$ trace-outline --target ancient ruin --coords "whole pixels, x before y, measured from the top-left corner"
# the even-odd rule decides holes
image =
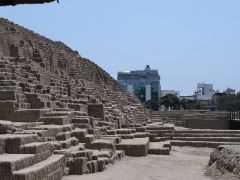
[[[222,173],[229,172],[239,176],[239,160],[240,130],[229,130],[229,124],[228,113],[215,111],[178,111],[148,112],[137,98],[124,90],[119,85],[110,75],[91,61],[80,56],[77,51],[73,51],[62,42],[55,42],[11,22],[5,19],[0,19],[0,180],[60,180],[63,176],[74,175],[82,175],[104,171],[109,164],[113,164],[116,160],[121,159],[126,155],[135,157],[152,155],[169,155],[173,146],[183,146],[217,148],[211,155],[206,173],[211,176],[216,176],[216,172]]]
[[[150,115],[152,122],[157,122],[170,123],[175,125],[174,131],[170,132],[167,131],[163,134],[166,138],[171,140],[171,146],[178,146],[183,147],[187,146],[191,147],[212,148],[214,149],[210,156],[210,158],[205,170],[206,170],[205,174],[215,179],[221,178],[226,179],[239,179],[240,171],[240,162],[239,158],[240,152],[240,130],[230,130],[231,124],[229,120],[229,112],[207,111],[182,111],[174,111],[156,112],[152,112]],[[237,123],[237,127],[239,127],[239,120],[240,114],[234,114],[234,123]]]
[[[221,177],[222,175],[230,173],[239,177],[240,173],[240,158],[239,160],[240,150],[239,145],[231,145],[225,146],[227,145],[221,145],[223,146],[219,146],[214,152],[213,150],[212,154],[211,154],[207,170],[207,174],[210,176],[217,178]]]
[[[163,130],[174,131],[173,126],[165,126],[160,123],[149,124],[148,113],[138,99],[123,90],[114,79],[94,63],[84,58],[61,42],[54,42],[33,32],[4,19],[0,19],[0,137],[0,180],[30,180],[35,179],[42,180],[59,179],[63,176],[75,174],[79,175],[89,173],[102,172],[106,165],[122,158],[125,154],[131,156],[145,156],[149,153],[169,155],[171,147],[170,142],[154,143],[163,140],[156,132]]]

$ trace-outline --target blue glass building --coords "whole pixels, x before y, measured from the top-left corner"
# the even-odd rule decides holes
[[[159,70],[152,70],[149,65],[147,65],[144,70],[128,71],[119,72],[118,75],[118,83],[126,90],[133,94],[137,97],[143,102],[145,102],[151,100],[158,100],[160,96],[161,89],[160,82],[160,77],[158,71]]]

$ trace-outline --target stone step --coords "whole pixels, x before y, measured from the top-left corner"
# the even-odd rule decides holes
[[[170,139],[166,137],[155,137],[151,139],[151,142],[160,142],[165,141]]]
[[[72,137],[76,137],[79,141],[79,142],[84,143],[86,142],[86,138],[85,138],[88,133],[87,129],[76,129],[71,131],[71,135]]]
[[[75,117],[72,119],[72,123],[79,124],[86,124],[90,125],[90,121],[91,121],[90,117],[86,116],[77,116],[79,117]]]
[[[45,116],[47,116],[48,117],[49,116],[51,117],[54,116],[52,117],[57,116],[73,116],[74,112],[70,111],[52,111],[50,112],[45,114]]]
[[[31,104],[31,108],[34,109],[38,109],[50,107],[52,104],[53,106],[53,102],[51,102],[49,97],[47,95],[34,93],[26,93],[27,98],[29,103]]]
[[[163,136],[163,135],[175,132],[176,131],[170,130],[147,130],[145,131],[151,134],[158,134],[159,136]]]
[[[134,129],[116,129],[118,135],[119,134],[127,134],[136,133],[136,130]]]
[[[149,126],[150,127],[146,127],[147,132],[148,130],[152,131],[151,130],[153,131],[164,130],[174,130],[174,127],[171,127],[159,126],[154,127],[153,125],[153,127]]]
[[[142,127],[142,125],[141,124],[133,123],[131,124],[129,124],[130,129],[131,128],[135,128],[134,129]]]
[[[56,136],[56,140],[59,141],[64,141],[70,138],[72,135],[71,131],[66,131],[68,132],[62,132],[57,134]]]
[[[118,134],[116,135],[122,139],[134,139],[135,138],[135,134]]]
[[[123,150],[117,150],[109,160],[109,164],[110,163],[114,164],[115,161],[121,159],[125,156],[125,151]]]
[[[40,117],[47,112],[51,111],[49,110],[51,109],[22,109],[18,110],[15,110],[13,114],[13,116],[11,120],[15,122],[44,122],[40,120]]]
[[[183,137],[239,137],[240,139],[240,134],[235,134],[223,133],[219,134],[213,133],[176,133],[178,134],[174,133],[168,133],[170,134],[166,134],[166,136]]]
[[[88,113],[86,112],[88,112],[87,105],[86,106],[87,102],[80,102],[80,104],[68,104],[68,106],[69,108],[74,110],[75,111],[80,111]]]
[[[114,127],[118,127],[116,124],[116,123],[104,121],[96,121],[96,122],[100,127],[107,126],[113,128]]]
[[[67,111],[75,111],[73,109],[67,108],[55,108],[54,111],[64,111],[62,112]]]
[[[66,149],[72,146],[77,146],[78,144],[78,139],[74,137],[70,137],[72,138],[69,138],[63,141],[54,141],[54,143],[59,144],[59,145],[61,148],[62,149]]]
[[[45,160],[49,158],[52,154],[50,151],[46,151],[38,154],[6,154],[0,155],[0,171],[1,175],[0,178],[1,180],[4,179],[10,180],[13,179],[13,172],[16,171],[26,168]],[[1,171],[5,171],[3,172],[1,172]]]
[[[44,152],[51,151],[52,151],[52,147],[50,143],[44,142],[36,142],[28,144],[27,144],[20,146],[20,153],[23,154],[40,154]]]
[[[13,122],[13,126],[18,128],[27,129],[28,129],[39,126],[45,124],[42,122]]]
[[[96,158],[97,156],[97,160],[99,158],[111,158],[116,151],[116,150],[109,149],[97,150],[93,150],[91,149],[92,154],[93,158]]]
[[[148,154],[149,144],[149,138],[136,138],[134,139],[124,140],[123,139],[121,143],[116,145],[117,150],[124,150],[126,155],[131,156],[137,157],[142,156],[146,156]]]
[[[173,146],[178,146],[182,147],[186,146],[195,147],[201,147],[216,148],[221,145],[240,145],[240,142],[219,142],[203,141],[179,141],[175,140],[173,141],[172,139],[171,144]]]
[[[72,119],[67,116],[51,116],[47,117],[42,117],[38,120],[45,123],[43,124],[50,124],[59,125],[63,125],[72,123]]]
[[[74,116],[87,116],[87,112],[81,111],[74,111]]]
[[[117,134],[117,130],[107,130],[107,134],[110,135],[116,135]]]
[[[136,132],[146,132],[146,127],[137,127],[136,130]]]
[[[199,129],[196,129],[192,130],[180,130],[174,131],[174,134],[185,134],[189,133],[190,135],[190,133],[195,134],[207,134],[211,133],[218,134],[240,134],[240,130],[216,130],[208,129],[210,130]]]
[[[77,128],[84,129],[88,129],[92,128],[91,124],[74,124]]]
[[[170,155],[171,147],[170,141],[166,142],[152,142],[150,143],[148,152],[149,154],[162,155]]]
[[[93,134],[96,138],[100,138],[101,136],[101,129],[99,128],[91,128],[89,129],[88,130],[88,134]]]
[[[62,169],[64,168],[61,167],[55,170],[55,171],[51,173],[46,177],[45,177],[42,179],[40,180],[54,180],[52,179],[56,180],[54,179],[58,180],[61,180],[63,176],[67,175],[69,174],[65,171],[69,171],[67,170],[69,169],[66,170],[66,168]]]
[[[91,144],[95,139],[96,141],[96,137],[92,134],[87,134],[85,138],[86,148],[91,148]]]
[[[73,124],[68,124],[64,125],[42,125],[32,128],[32,130],[46,130],[49,137],[54,137],[59,133],[63,132],[72,131],[74,128]]]
[[[1,155],[0,156],[0,174],[3,175],[12,175],[13,172],[16,171],[20,170],[33,165],[34,155],[35,154],[3,154]]]
[[[240,142],[240,137],[173,137],[173,140],[186,141],[203,141],[218,142]]]
[[[54,154],[61,154],[66,156],[67,158],[71,157],[83,157],[81,156],[80,156],[81,155],[82,155],[81,151],[82,152],[83,150],[85,153],[85,145],[82,143],[81,143],[76,146],[72,146],[69,148],[58,150],[54,150]],[[78,151],[80,153],[78,154],[81,154],[78,156],[77,155]]]
[[[18,84],[16,81],[12,80],[0,80],[0,86],[9,86],[7,87],[13,86],[17,86]]]
[[[31,109],[31,104],[29,103],[21,102],[21,100],[19,100],[18,107],[20,109]]]
[[[109,149],[116,150],[116,145],[114,140],[110,140],[109,138],[109,140],[103,139],[96,139],[98,140],[94,140],[91,144],[91,149],[98,149],[96,150]]]
[[[113,135],[103,135],[102,134],[101,139],[112,140],[116,143],[114,144],[118,144],[122,142],[122,141],[121,137]]]
[[[60,180],[64,173],[65,156],[63,155],[53,155],[47,159],[46,160],[36,164],[27,168],[16,171],[13,174],[13,180],[31,180],[38,179],[40,180],[45,178],[49,179],[51,178],[47,178],[51,176],[53,177],[55,176],[54,180],[55,179]]]
[[[3,152],[13,154],[13,153],[16,154],[20,153],[20,146],[23,145],[35,142],[38,142],[40,139],[38,135],[34,134],[3,134],[1,135],[0,136],[0,152]]]
[[[50,137],[48,131],[49,130],[42,130],[32,129],[28,129],[30,130],[25,130],[20,132],[16,132],[13,134],[36,134],[41,138],[49,138]]]
[[[144,138],[149,137],[149,133],[141,132],[143,133],[139,132],[136,132],[138,133],[134,133],[134,138]]]

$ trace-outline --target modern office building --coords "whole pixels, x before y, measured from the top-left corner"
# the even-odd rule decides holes
[[[144,70],[128,71],[119,72],[118,75],[118,83],[126,90],[133,94],[137,97],[143,102],[145,102],[151,100],[158,100],[160,96],[161,89],[160,82],[160,77],[158,71],[159,70],[152,70],[149,65],[147,65]]]

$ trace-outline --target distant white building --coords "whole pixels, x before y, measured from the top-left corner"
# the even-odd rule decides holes
[[[202,101],[208,101],[213,99],[213,96],[219,91],[215,91],[213,88],[213,84],[199,83],[197,85],[197,90],[196,90],[194,95],[186,96],[181,96],[181,99],[193,100]]]
[[[161,90],[161,97],[163,97],[167,95],[167,94],[171,94],[177,96],[179,99],[180,97],[180,91],[170,90]]]
[[[213,96],[217,91],[216,92],[213,88],[213,84],[199,83],[197,85],[197,91],[195,93],[196,99],[199,100],[211,100]]]

